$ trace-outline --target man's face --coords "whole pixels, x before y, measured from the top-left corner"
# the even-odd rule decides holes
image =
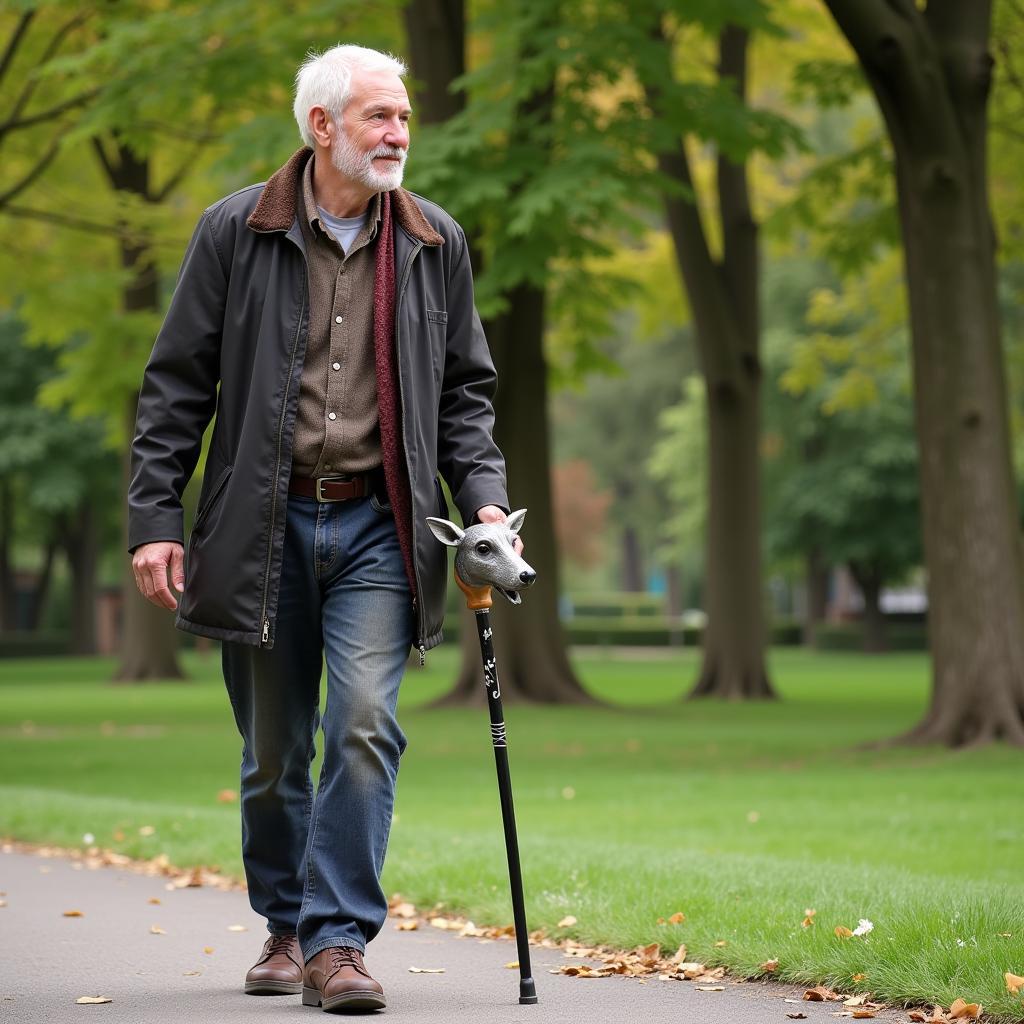
[[[408,121],[411,111],[406,90],[400,78],[392,72],[355,71],[353,75],[351,97],[340,118],[339,130],[334,136],[331,151],[331,162],[340,173],[375,191],[389,191],[401,185],[409,144]]]

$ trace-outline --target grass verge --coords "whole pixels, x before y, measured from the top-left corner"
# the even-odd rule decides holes
[[[554,936],[623,948],[658,940],[669,953],[685,941],[693,958],[751,976],[765,960],[778,959],[777,978],[872,993],[889,1001],[981,1002],[994,1019],[1024,1021],[1024,1000],[1005,991],[1003,972],[1024,973],[1024,883],[1020,871],[1024,827],[1016,801],[1024,754],[1003,747],[956,753],[935,748],[861,751],[858,743],[895,734],[919,718],[927,696],[927,664],[918,654],[875,657],[778,650],[771,667],[782,701],[748,706],[679,701],[694,673],[694,654],[632,658],[610,652],[581,654],[574,661],[586,687],[609,703],[603,708],[509,707],[509,741],[529,922]],[[134,858],[165,854],[174,865],[206,864],[240,877],[238,803],[219,802],[224,790],[237,790],[240,744],[220,677],[216,654],[187,656],[192,682],[126,687],[107,684],[113,665],[103,659],[1,662],[0,676],[0,833],[23,840],[82,847],[84,836]],[[456,651],[431,651],[426,671],[411,667],[403,684],[399,719],[410,740],[403,764],[383,886],[421,906],[438,903],[481,924],[506,924],[511,917],[489,729],[483,711],[423,709],[451,680]],[[838,939],[834,926],[856,927],[862,918],[874,925],[864,937]],[[687,916],[678,926],[657,924],[679,910]],[[815,909],[814,926],[802,928],[805,909]],[[571,913],[578,924],[561,930],[556,923]]]

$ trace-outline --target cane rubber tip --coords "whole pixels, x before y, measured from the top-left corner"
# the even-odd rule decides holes
[[[539,1001],[536,993],[534,980],[531,978],[524,978],[520,980],[520,989],[519,1004],[535,1004]]]

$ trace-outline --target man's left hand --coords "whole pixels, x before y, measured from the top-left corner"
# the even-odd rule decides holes
[[[483,523],[496,523],[505,522],[507,518],[506,514],[499,507],[492,505],[487,505],[476,511],[476,518]],[[514,549],[517,555],[521,555],[524,547],[522,540],[517,535],[514,540]]]

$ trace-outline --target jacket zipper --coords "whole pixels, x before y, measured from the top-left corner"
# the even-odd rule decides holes
[[[413,565],[417,594],[413,599],[413,610],[416,617],[417,629],[417,643],[420,667],[425,667],[425,645],[424,626],[422,620],[422,605],[419,599],[422,589],[417,561],[415,502],[414,483],[408,455],[408,447],[405,431],[406,420],[401,356],[400,351],[400,311],[413,261],[423,247],[423,243],[419,241],[404,266],[399,285],[395,314],[395,345],[398,374],[403,450],[412,496],[412,511],[411,522],[413,549]]]
[[[301,294],[302,304],[291,351],[289,370],[282,402],[277,435],[277,445],[267,553],[261,618],[263,622],[261,641],[261,646],[269,646],[271,620],[266,616],[269,597],[269,588],[277,498],[284,421],[301,327],[306,307],[307,286],[306,281],[306,269],[303,265]]]

